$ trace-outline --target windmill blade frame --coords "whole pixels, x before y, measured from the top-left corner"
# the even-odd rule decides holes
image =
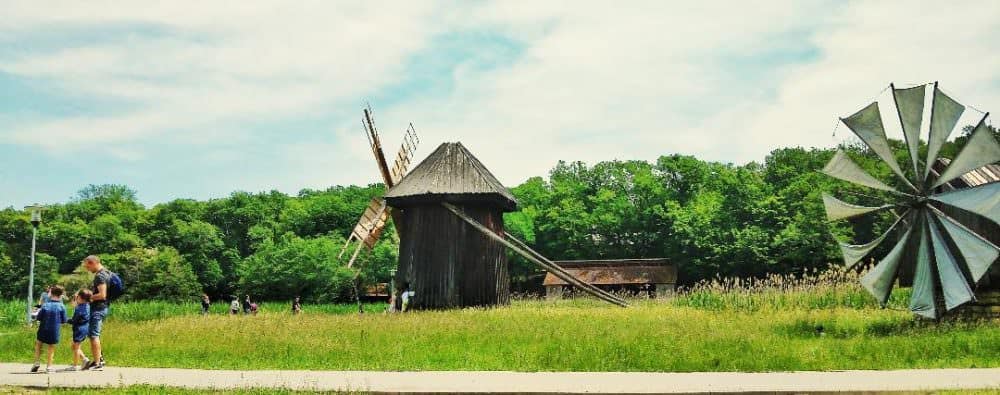
[[[896,281],[903,272],[913,274],[909,309],[918,316],[934,319],[948,311],[977,299],[972,287],[984,276],[1000,255],[998,246],[947,215],[934,205],[950,206],[1000,225],[1000,181],[972,186],[965,189],[939,193],[939,187],[969,172],[1000,161],[1000,145],[985,123],[988,113],[983,116],[958,154],[935,179],[929,179],[932,164],[937,161],[941,149],[967,107],[943,93],[935,81],[931,109],[923,108],[927,85],[904,89],[891,88],[899,122],[913,169],[912,179],[908,179],[896,161],[894,152],[888,142],[877,101],[842,120],[892,172],[914,190],[914,194],[903,193],[865,172],[842,150],[838,150],[822,171],[829,176],[871,188],[891,192],[903,199],[901,203],[870,207],[851,204],[824,193],[823,200],[828,220],[832,221],[870,215],[890,207],[907,207],[906,211],[884,233],[867,243],[855,245],[840,242],[845,265],[851,268],[875,251],[895,232],[905,229],[888,254],[860,279],[863,287],[884,307]],[[920,127],[927,110],[930,114],[928,138],[928,155],[922,174],[919,161]]]

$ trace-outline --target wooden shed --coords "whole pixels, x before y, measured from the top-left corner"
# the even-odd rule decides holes
[[[665,297],[671,296],[676,288],[677,278],[677,267],[671,264],[665,259],[619,259],[615,260],[584,260],[554,261],[578,280],[595,286],[609,292],[623,292],[632,294]],[[560,298],[574,287],[548,272],[543,281],[547,298],[554,299]]]
[[[408,285],[413,294],[410,307],[416,309],[438,309],[459,307],[509,305],[510,284],[508,266],[504,245],[486,236],[449,211],[440,203],[450,203],[497,234],[504,234],[503,213],[516,210],[517,202],[514,197],[479,160],[460,143],[443,143],[385,195],[387,204],[400,211],[400,235],[399,264],[395,280],[397,293]]]
[[[989,271],[974,287],[976,300],[959,308],[959,315],[1000,317],[1000,262],[994,262]],[[986,218],[946,205],[938,205],[940,209],[954,219],[996,245],[1000,245],[1000,226]],[[950,190],[968,188],[996,182],[1000,182],[1000,165],[991,164],[969,172],[944,184],[939,188],[938,192],[946,192]],[[950,160],[946,158],[940,158],[934,164],[931,171],[935,177],[949,165]]]

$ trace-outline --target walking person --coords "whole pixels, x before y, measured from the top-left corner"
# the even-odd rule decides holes
[[[82,351],[82,345],[89,333],[90,311],[90,303],[92,296],[92,291],[85,289],[80,289],[74,297],[74,312],[70,322],[72,326],[72,343],[73,361],[71,366],[66,369],[66,371],[76,371],[81,360],[84,367],[91,362]]]
[[[104,319],[109,313],[111,299],[110,290],[113,274],[103,266],[100,258],[94,254],[85,258],[83,265],[86,270],[94,274],[94,279],[92,285],[92,294],[90,306],[90,319],[88,325],[88,335],[91,347],[91,360],[83,365],[82,370],[103,370],[105,363],[102,351],[101,334]]]
[[[207,294],[203,294],[201,300],[202,315],[205,315],[209,314],[210,303],[210,299],[208,295]]]
[[[60,342],[60,326],[67,322],[66,310],[60,299],[64,289],[60,286],[51,286],[48,293],[50,300],[41,306],[37,315],[37,319],[40,323],[37,331],[36,338],[34,358],[34,363],[31,369],[32,373],[38,372],[40,367],[40,357],[43,344],[47,345],[47,368],[45,373],[53,372],[52,364],[55,350],[55,346]]]

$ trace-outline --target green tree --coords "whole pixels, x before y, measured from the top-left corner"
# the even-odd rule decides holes
[[[105,257],[104,261],[108,268],[121,276],[126,285],[126,297],[133,300],[154,299],[180,301],[189,301],[194,299],[202,293],[202,288],[190,264],[174,249],[170,247],[160,248],[138,248]]]
[[[239,285],[240,293],[248,293],[260,299],[271,300],[288,300],[299,295],[305,300],[316,302],[343,302],[351,300],[353,272],[345,267],[337,256],[342,248],[341,242],[328,238],[303,239],[292,234],[285,234],[275,242],[268,241],[261,245],[253,255],[241,261],[238,268]]]

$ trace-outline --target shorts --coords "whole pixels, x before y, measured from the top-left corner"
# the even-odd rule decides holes
[[[81,343],[88,337],[89,333],[89,323],[88,325],[74,326],[72,330],[72,339],[74,343]]]
[[[37,332],[36,340],[40,341],[41,343],[51,345],[55,345],[59,343],[60,339],[59,333],[57,332],[53,334],[49,333]]]
[[[98,309],[93,309],[91,312],[88,331],[88,336],[92,338],[96,338],[100,337],[104,318],[106,317],[109,311],[108,305],[102,308]]]

